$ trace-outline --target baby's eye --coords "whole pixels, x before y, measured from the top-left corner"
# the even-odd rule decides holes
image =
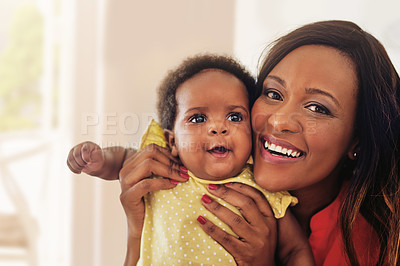
[[[313,112],[323,114],[330,115],[331,113],[327,108],[321,105],[315,104],[311,104],[305,107]]]
[[[189,122],[194,123],[202,123],[206,121],[207,121],[207,119],[205,115],[200,114],[196,114],[189,118]]]
[[[277,91],[271,90],[266,90],[264,93],[264,95],[273,100],[275,100],[282,101],[282,97],[281,96]]]
[[[243,120],[243,115],[240,113],[231,113],[233,114],[229,114],[229,116],[227,118],[228,121],[237,122],[239,122]]]

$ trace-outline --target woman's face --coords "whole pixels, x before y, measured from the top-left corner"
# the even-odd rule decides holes
[[[263,187],[272,191],[303,189],[317,184],[328,178],[337,178],[335,169],[341,161],[353,147],[355,142],[353,135],[358,87],[358,80],[353,62],[334,48],[316,45],[307,45],[295,49],[279,62],[263,82],[263,90],[261,95],[256,101],[252,109],[252,117],[254,148],[254,174],[257,183]]]

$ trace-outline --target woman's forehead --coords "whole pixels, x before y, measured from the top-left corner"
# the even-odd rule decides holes
[[[271,71],[268,76],[276,76],[287,83],[292,82],[302,82],[306,86],[312,87],[317,86],[321,86],[326,87],[320,89],[337,90],[343,87],[346,91],[350,90],[352,95],[356,94],[358,86],[358,77],[355,64],[350,58],[340,51],[332,47],[319,45],[305,45],[294,50],[284,57]]]

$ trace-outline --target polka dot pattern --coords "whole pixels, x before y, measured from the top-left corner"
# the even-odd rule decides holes
[[[252,158],[250,158],[247,165],[237,177],[215,182],[200,179],[194,176],[189,172],[190,178],[188,182],[180,183],[173,189],[154,192],[145,195],[145,218],[142,238],[140,259],[137,265],[236,265],[232,256],[221,246],[203,231],[196,220],[199,215],[204,216],[229,234],[236,236],[228,226],[203,207],[200,200],[203,194],[209,194],[206,188],[210,183],[219,184],[233,182],[237,182],[253,186],[262,192],[270,203],[276,218],[283,217],[288,206],[296,204],[298,200],[286,192],[271,193],[261,188],[254,182],[251,169]],[[167,147],[162,128],[156,121],[152,119],[141,140],[140,149],[153,143],[163,147]],[[239,215],[241,214],[237,209],[222,200],[209,195],[220,203]]]
[[[145,198],[146,210],[144,227],[141,248],[141,259],[137,265],[236,265],[232,256],[221,246],[203,231],[196,220],[199,215],[202,215],[224,230],[232,235],[236,236],[232,230],[223,222],[203,207],[201,203],[201,198],[203,194],[207,194],[215,200],[240,215],[238,210],[226,202],[209,194],[207,188],[210,181],[200,179],[194,176],[189,172],[191,177],[187,183],[179,183],[175,188],[168,190],[149,193]],[[285,209],[296,199],[287,194],[279,192],[275,193],[268,192],[266,196],[274,210],[275,216],[284,214]],[[211,182],[218,183],[239,182],[260,188],[254,183],[251,172],[251,169],[247,166],[239,176],[220,182]],[[287,206],[282,208],[282,204]]]

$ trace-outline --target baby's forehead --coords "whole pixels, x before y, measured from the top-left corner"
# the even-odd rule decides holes
[[[243,81],[234,74],[230,72],[221,69],[213,68],[205,69],[195,74],[177,86],[175,93],[176,94],[181,91],[190,87],[196,87],[199,89],[205,89],[209,86],[214,84],[229,83],[232,87],[236,87],[241,89],[242,91],[246,93],[248,99],[249,95],[248,89]],[[216,84],[214,92],[223,86],[217,86]]]
[[[205,113],[213,113],[214,115],[221,114],[226,115],[230,112],[239,112],[249,114],[250,112],[249,101],[247,91],[242,87],[226,85],[220,85],[218,84],[214,87],[203,87],[192,86],[182,87],[182,91],[178,91],[176,99],[177,105],[177,113],[180,114]]]

